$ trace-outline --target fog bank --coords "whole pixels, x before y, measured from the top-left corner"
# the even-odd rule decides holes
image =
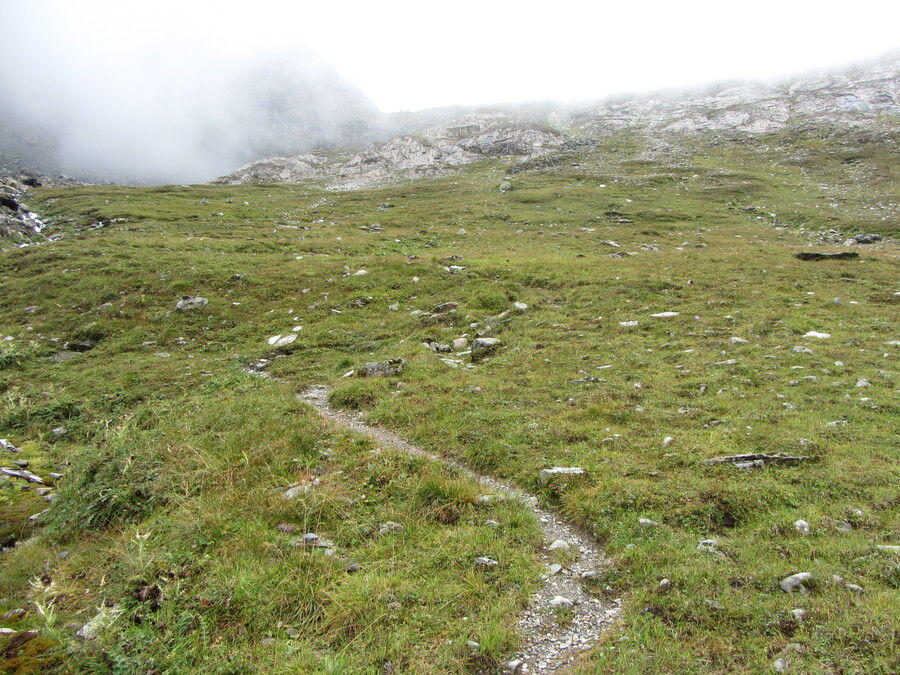
[[[252,52],[234,48],[235,35],[193,36],[180,32],[160,36],[160,40],[128,39],[129,23],[119,25],[124,35],[105,30],[71,32],[64,12],[47,11],[52,3],[9,3],[0,4],[0,24],[9,28],[0,44],[0,59],[6,66],[0,70],[0,165],[16,164],[87,179],[155,183],[204,182],[261,156],[366,142],[374,137],[382,116],[359,89],[341,78],[326,62],[302,46],[255,47]]]

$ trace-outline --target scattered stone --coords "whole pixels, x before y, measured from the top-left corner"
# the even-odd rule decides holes
[[[809,348],[802,346],[795,346],[790,350],[794,353],[812,354],[813,350]]]
[[[44,483],[43,479],[36,475],[25,469],[20,469],[0,468],[0,473],[12,477],[23,479],[29,482],[43,485]]]
[[[677,312],[671,311],[665,311],[658,313],[652,314],[651,317],[656,318],[667,318],[677,316],[681,313]]]
[[[808,252],[807,251],[794,253],[794,257],[800,260],[805,261],[832,260],[846,260],[858,258],[859,256],[858,252],[850,252],[828,253]]]
[[[523,669],[525,666],[525,661],[516,659],[518,660],[513,660],[506,664],[507,671],[513,675],[519,675],[524,672]]]
[[[697,546],[697,551],[713,554],[720,557],[725,557],[725,555],[722,551],[718,550],[718,540],[712,539],[704,539]]]
[[[471,347],[473,359],[477,359],[492,353],[502,345],[502,341],[498,338],[482,337],[477,337],[472,343]]]
[[[657,584],[657,593],[663,594],[668,592],[671,588],[671,582],[668,578],[664,578]]]
[[[402,524],[391,521],[387,521],[379,526],[378,534],[383,535],[401,532],[405,530],[405,528]]]
[[[518,310],[524,310],[528,309],[528,305],[526,303],[522,302],[515,302],[514,304],[514,308]]]
[[[749,344],[749,341],[743,338],[737,337],[730,337],[728,341],[732,344],[739,345],[744,345]]]
[[[876,549],[882,551],[900,553],[900,546],[894,545],[876,545]]]
[[[638,325],[638,321],[634,320],[630,320],[628,321],[623,321],[619,322],[619,325],[622,326],[629,327]]]
[[[543,487],[546,486],[555,479],[564,478],[569,480],[586,475],[586,472],[581,467],[551,467],[553,468],[541,470],[538,477],[538,484]]]
[[[804,520],[798,519],[794,524],[795,529],[800,533],[804,535],[810,534],[811,530],[809,523]]]
[[[454,302],[446,302],[436,306],[432,311],[433,314],[439,314],[454,310],[458,308],[458,303]]]
[[[674,438],[670,436],[666,436],[663,440],[662,443],[662,447],[669,447],[674,440]]]
[[[97,615],[82,627],[75,635],[85,640],[94,640],[99,636],[103,629],[111,625],[121,611],[116,607],[111,608],[101,607]]]
[[[639,526],[648,527],[653,527],[658,525],[659,523],[656,521],[642,517],[638,519]]]
[[[821,339],[826,339],[831,337],[831,334],[814,331],[810,331],[803,335],[806,337]]]
[[[807,614],[807,611],[801,608],[796,608],[791,610],[790,614],[793,620],[798,624],[802,624]]]
[[[297,333],[291,333],[284,335],[277,335],[273,336],[268,339],[268,344],[277,348],[286,346],[294,342],[297,337]]]
[[[309,492],[311,488],[320,484],[320,478],[315,478],[310,482],[306,482],[294,485],[287,489],[283,494],[286,499],[291,500],[295,499],[301,495]]]
[[[547,570],[549,576],[553,576],[561,572],[563,568],[563,566],[559,564],[555,563],[548,566]]]
[[[208,299],[200,296],[192,296],[184,295],[176,304],[175,311],[186,311],[195,309],[204,306],[208,304]]]
[[[559,595],[558,595],[550,600],[549,605],[552,609],[567,609],[572,607],[574,603],[569,599]]]
[[[83,353],[90,351],[96,347],[96,342],[91,340],[82,340],[84,341],[71,342],[67,342],[64,344],[64,348],[72,352]]]
[[[486,556],[481,556],[474,559],[473,565],[477,567],[495,567],[499,565],[499,563],[491,558]]]
[[[356,375],[363,378],[372,377],[389,377],[398,376],[402,374],[405,362],[403,359],[393,359],[382,362],[373,362],[367,363],[362,366],[356,371]]]
[[[551,543],[548,547],[548,551],[554,551],[558,550],[563,551],[569,551],[570,547],[569,543],[561,539],[557,539]]]
[[[846,582],[843,578],[837,575],[832,575],[832,580],[835,584],[855,593],[860,594],[864,592],[863,588],[857,585]]]
[[[861,388],[868,387],[872,386],[870,381],[867,379],[863,378],[859,378],[856,383],[856,387]]]
[[[466,349],[468,346],[468,341],[466,337],[461,337],[453,340],[452,347],[457,351]]]
[[[495,528],[500,526],[500,524],[497,520],[491,519],[485,521],[485,526],[491,527]]]
[[[757,466],[761,466],[765,464],[786,465],[797,465],[806,462],[816,462],[821,458],[814,456],[790,456],[785,453],[748,453],[729,456],[724,456],[702,460],[701,464],[715,464],[730,463],[736,465],[747,463],[753,463]]]
[[[847,239],[843,243],[844,246],[864,245],[876,243],[882,240],[882,236],[880,234],[872,233],[861,233]]]
[[[843,534],[847,534],[851,532],[853,528],[849,522],[845,521],[838,521],[835,525],[835,529]]]
[[[782,590],[786,592],[791,593],[798,590],[803,591],[807,590],[805,584],[813,579],[813,575],[806,572],[801,572],[789,576],[781,580],[779,584]]]

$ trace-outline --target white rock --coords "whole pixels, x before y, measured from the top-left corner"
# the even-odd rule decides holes
[[[790,614],[792,618],[796,623],[801,624],[804,620],[807,614],[806,610],[800,608],[796,608],[791,610]]]
[[[556,477],[566,476],[567,477],[572,477],[583,476],[585,473],[584,469],[577,467],[551,467],[553,468],[541,470],[538,477],[538,482],[540,486],[545,486]]]
[[[368,271],[364,269],[361,269],[354,273],[354,276],[360,276],[367,275]]]
[[[269,338],[268,343],[273,346],[278,347],[282,347],[290,344],[294,342],[297,337],[297,333],[290,333],[285,335],[277,335]]]
[[[570,550],[570,545],[566,541],[561,539],[557,539],[549,545],[548,550],[553,551],[557,550],[566,551]]]
[[[798,519],[794,524],[795,529],[800,533],[806,535],[810,534],[811,529],[809,523],[802,519]]]
[[[94,640],[99,636],[103,629],[111,625],[116,618],[122,611],[117,607],[110,608],[106,607],[100,607],[97,615],[84,625],[75,635],[85,640]]]
[[[646,527],[650,527],[657,526],[658,522],[653,520],[641,517],[638,520],[639,525]]]
[[[557,609],[558,608],[571,608],[574,604],[572,600],[559,595],[558,595],[551,599],[549,604],[551,608]]]
[[[656,318],[667,318],[677,316],[679,315],[679,312],[669,311],[664,311],[666,312],[656,313],[651,315],[651,317]]]
[[[619,322],[619,325],[629,327],[638,325],[638,321],[634,320],[629,320],[631,321],[623,321]]]
[[[514,304],[514,308],[519,310],[523,310],[528,309],[528,305],[526,303],[522,302],[515,302]]]
[[[805,337],[823,339],[830,338],[831,334],[814,331],[810,331],[803,335]]]
[[[801,346],[795,346],[790,350],[794,353],[799,353],[810,354],[814,352],[809,348]]]
[[[782,590],[791,593],[797,590],[805,590],[804,584],[813,579],[813,575],[806,572],[801,572],[789,576],[781,580],[779,584]]]
[[[669,447],[674,440],[674,438],[670,436],[666,436],[663,440],[662,443],[662,447]]]
[[[863,378],[859,378],[856,383],[856,387],[860,388],[872,386],[870,381],[867,379]]]
[[[738,337],[730,337],[728,341],[732,344],[741,345],[749,344],[749,341],[745,339]]]

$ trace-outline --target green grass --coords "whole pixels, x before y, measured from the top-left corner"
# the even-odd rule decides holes
[[[875,546],[899,544],[896,363],[898,267],[897,246],[862,247],[859,261],[801,263],[791,255],[828,229],[896,234],[897,150],[885,137],[828,129],[775,136],[757,144],[695,142],[674,162],[648,160],[634,134],[608,137],[576,163],[538,164],[509,178],[514,190],[499,192],[507,165],[486,162],[444,179],[350,193],[323,192],[308,186],[39,189],[32,205],[65,235],[57,243],[0,252],[0,340],[0,396],[0,436],[22,447],[36,474],[63,473],[52,507],[10,480],[0,483],[2,519],[15,539],[37,536],[0,559],[0,612],[19,606],[31,612],[19,625],[40,630],[72,672],[251,672],[380,673],[389,662],[401,673],[490,672],[516,649],[515,619],[538,580],[540,536],[527,507],[477,500],[483,488],[433,462],[406,457],[327,426],[293,395],[309,383],[333,383],[332,404],[356,410],[425,448],[514,481],[595,533],[613,560],[596,592],[624,599],[624,613],[614,629],[573,670],[584,673],[765,672],[790,642],[803,646],[791,659],[793,672],[896,673],[900,556]],[[448,367],[422,342],[450,343],[462,334],[499,336],[503,349],[474,364]],[[744,472],[700,461],[743,452],[781,452],[818,457],[816,462]],[[588,479],[565,490],[538,488],[538,470],[555,465],[584,467]],[[340,379],[362,363],[405,358],[404,375],[388,380]],[[100,639],[85,643],[72,635],[104,603],[122,611]],[[817,579],[808,595],[790,597],[777,582],[798,570]],[[334,557],[290,542],[310,530],[336,542]],[[96,348],[60,363],[51,358],[69,342],[90,339]],[[175,302],[185,293],[210,299],[199,311],[175,313]],[[302,325],[291,348],[274,353],[266,340]],[[274,379],[255,378],[241,369],[265,357]],[[297,500],[286,500],[279,489],[319,480]],[[485,575],[470,565],[481,554],[502,562]],[[723,558],[696,549],[705,538],[718,538]],[[445,301],[460,303],[456,312],[431,317],[429,311]],[[832,574],[864,587],[858,596],[831,581]],[[386,520],[404,524],[402,533],[376,535]],[[810,536],[794,531],[797,518],[811,523]],[[22,519],[49,506],[38,525]],[[801,625],[789,613],[798,606],[808,611]],[[830,333],[830,339],[804,338],[808,330]],[[376,222],[385,232],[359,230]]]

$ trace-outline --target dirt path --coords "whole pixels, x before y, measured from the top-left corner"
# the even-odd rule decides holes
[[[382,428],[367,425],[360,414],[333,408],[328,401],[329,387],[319,385],[309,387],[298,396],[301,400],[312,405],[326,418],[346,428],[369,436],[381,444],[412,455],[426,457],[451,467],[495,492],[521,500],[535,515],[546,541],[541,555],[547,567],[540,590],[532,598],[518,622],[522,640],[520,648],[508,665],[510,671],[518,673],[551,673],[572,662],[579,652],[588,649],[602,632],[606,631],[620,611],[619,603],[605,604],[587,592],[581,576],[597,572],[608,564],[596,542],[580,530],[552,512],[540,508],[536,498],[506,482],[477,473],[455,461],[428,452],[407,442],[395,434]],[[550,544],[560,540],[567,542],[570,551],[579,552],[575,563],[552,574]],[[558,621],[550,602],[559,596],[572,602],[563,622]]]

